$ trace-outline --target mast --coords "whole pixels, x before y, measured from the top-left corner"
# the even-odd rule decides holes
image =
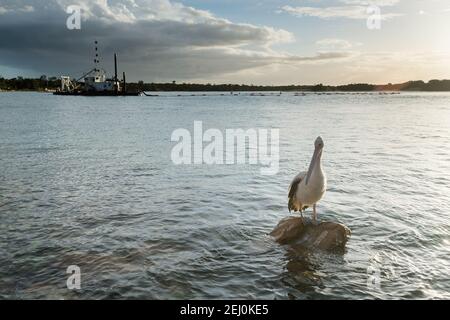
[[[114,88],[116,95],[118,92],[118,83],[117,66],[117,56],[115,52],[114,55],[114,63],[115,73],[114,84]]]
[[[125,72],[123,72],[123,85],[122,92],[125,93],[126,93],[126,79]]]
[[[99,41],[95,40],[95,51],[94,66],[95,72],[98,72],[99,70],[99,64],[100,60],[99,62],[98,47],[98,42]]]

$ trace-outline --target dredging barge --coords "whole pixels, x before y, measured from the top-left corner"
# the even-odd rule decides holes
[[[94,68],[86,73],[78,79],[72,79],[68,76],[61,76],[61,87],[53,93],[54,95],[73,96],[138,96],[142,95],[142,92],[127,91],[125,71],[124,71],[122,80],[118,80],[117,54],[114,54],[114,77],[109,79],[106,76],[106,72],[99,67],[98,42],[95,40],[95,51]],[[80,82],[82,80],[85,82]]]

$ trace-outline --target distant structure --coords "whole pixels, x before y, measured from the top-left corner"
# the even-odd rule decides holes
[[[61,87],[53,94],[58,95],[71,95],[94,96],[136,96],[141,95],[141,92],[128,92],[126,84],[125,72],[123,72],[123,78],[121,82],[118,78],[117,57],[114,53],[114,77],[109,79],[106,76],[106,72],[99,67],[98,41],[95,41],[95,49],[94,68],[86,73],[78,79],[73,80],[67,76],[61,76]],[[80,82],[82,80],[85,82]]]

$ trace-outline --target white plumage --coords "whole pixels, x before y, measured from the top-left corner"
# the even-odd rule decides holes
[[[289,200],[288,206],[290,211],[299,212],[302,214],[305,209],[312,206],[313,208],[313,217],[315,222],[317,217],[316,210],[316,205],[321,199],[325,193],[327,184],[326,176],[323,170],[321,162],[324,145],[322,138],[318,137],[315,142],[315,149],[308,171],[302,172],[295,177],[291,183],[288,196]]]

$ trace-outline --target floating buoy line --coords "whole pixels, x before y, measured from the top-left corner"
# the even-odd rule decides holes
[[[227,96],[260,97],[266,97],[295,96],[320,95],[318,96],[325,95],[397,95],[401,92],[301,92],[267,93],[246,92],[234,93],[196,93],[174,94],[153,94],[142,91],[141,94],[142,96],[153,97],[164,97],[162,98],[171,97],[223,97]]]

